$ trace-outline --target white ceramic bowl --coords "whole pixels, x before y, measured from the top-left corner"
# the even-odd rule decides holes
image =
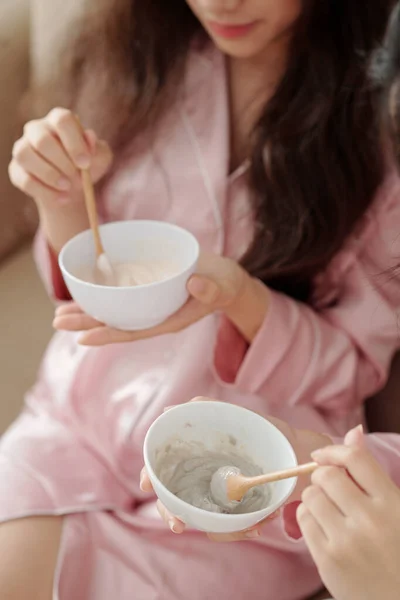
[[[76,277],[82,267],[94,266],[96,259],[92,234],[90,230],[79,234],[67,243],[60,253],[59,262],[64,279],[72,297],[87,314],[112,327],[124,330],[139,330],[152,327],[161,323],[183,306],[188,298],[186,286],[188,279],[195,271],[199,254],[199,244],[193,235],[180,227],[163,222],[138,220],[110,223],[100,227],[101,236],[106,254],[111,262],[119,263],[154,260],[169,261],[180,269],[178,274],[160,282],[134,287],[110,287],[88,283]]]
[[[246,454],[266,472],[294,467],[297,463],[295,452],[285,436],[272,424],[257,414],[237,406],[216,401],[204,402],[199,401],[178,406],[169,410],[157,419],[150,428],[144,441],[144,460],[146,468],[156,494],[169,511],[189,526],[201,531],[217,533],[228,533],[245,530],[255,525],[277,510],[291,496],[297,481],[293,478],[272,484],[272,498],[267,508],[252,513],[242,514],[221,514],[213,513],[191,506],[174,495],[159,480],[156,473],[156,462],[157,452],[178,436],[181,440],[202,442],[208,449],[213,449],[217,440],[221,438],[221,434],[233,436],[237,441],[237,447],[241,447]]]

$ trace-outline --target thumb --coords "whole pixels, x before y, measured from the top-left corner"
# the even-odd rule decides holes
[[[344,439],[344,446],[349,446],[364,447],[364,430],[362,425],[359,426],[349,431],[346,435]]]
[[[187,288],[192,297],[196,299],[202,303],[207,305],[211,305],[215,303],[218,299],[220,295],[220,289],[218,285],[212,280],[207,277],[198,275],[194,275],[188,282]]]
[[[95,153],[98,141],[98,138],[96,133],[92,130],[86,130],[84,133],[86,141],[92,154]]]
[[[113,159],[113,155],[111,150],[108,144],[104,141],[96,139],[96,143],[93,137],[92,141],[96,145],[92,148],[93,162],[91,169],[91,174],[95,184],[108,171],[112,163]]]

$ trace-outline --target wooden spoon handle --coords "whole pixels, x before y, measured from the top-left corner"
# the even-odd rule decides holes
[[[243,481],[243,488],[245,485],[247,489],[246,491],[256,486],[274,482],[299,476],[309,474],[315,471],[319,463],[311,462],[292,468],[265,474],[247,479],[245,484]]]
[[[94,188],[89,168],[81,170],[81,171],[81,176],[84,195],[85,203],[91,229],[94,237],[95,248],[97,257],[98,257],[105,253],[101,240],[99,229],[98,216]],[[84,129],[78,115],[75,115],[76,121],[84,136]]]
[[[89,170],[86,169],[81,171],[82,182],[86,207],[90,225],[94,238],[96,253],[97,257],[105,253],[101,240],[99,231],[98,216],[95,197],[94,188]]]

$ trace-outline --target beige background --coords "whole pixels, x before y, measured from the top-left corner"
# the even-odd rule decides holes
[[[12,144],[19,133],[21,125],[19,121],[17,108],[22,95],[27,90],[29,79],[29,0],[0,0],[0,258],[12,250],[20,243],[21,239],[28,236],[33,230],[35,226],[35,212],[32,202],[14,190],[8,179],[7,167],[10,157]]]
[[[17,191],[9,182],[7,170],[13,142],[20,134],[21,126],[19,105],[30,84],[29,36],[30,24],[29,0],[0,0],[0,434],[18,413],[25,392],[33,383],[42,354],[51,334],[52,307],[44,292],[33,264],[30,247],[24,247],[36,226],[36,212],[33,202]],[[42,5],[51,5],[54,0],[43,0]]]

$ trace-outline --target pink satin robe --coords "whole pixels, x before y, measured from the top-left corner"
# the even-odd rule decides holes
[[[396,311],[400,303],[400,278],[383,273],[398,262],[400,230],[400,182],[396,175],[390,175],[364,221],[316,284],[313,309],[274,292],[270,310],[262,328],[250,349],[231,327],[214,315],[181,333],[137,343],[93,349],[79,347],[74,333],[56,333],[46,353],[35,387],[28,393],[23,413],[0,441],[0,521],[35,515],[66,515],[54,586],[54,600],[156,600],[232,600],[300,600],[319,588],[320,580],[303,543],[288,539],[279,521],[267,526],[260,541],[226,545],[213,544],[197,531],[174,537],[156,515],[154,498],[147,498],[139,489],[143,439],[149,425],[166,407],[202,394],[242,405],[267,415],[275,415],[295,425],[340,436],[363,419],[362,402],[384,384],[392,355],[400,344],[400,334]],[[229,177],[229,121],[224,58],[212,48],[202,53],[194,53],[182,96],[153,137],[142,136],[119,161],[103,192],[100,207],[104,220],[157,219],[173,222],[194,232],[204,249],[240,258],[250,239],[251,223],[245,166]],[[399,471],[400,443],[394,436],[370,436],[370,447],[393,476]],[[37,263],[50,293],[60,274],[52,273],[46,244],[39,233],[35,248]]]

